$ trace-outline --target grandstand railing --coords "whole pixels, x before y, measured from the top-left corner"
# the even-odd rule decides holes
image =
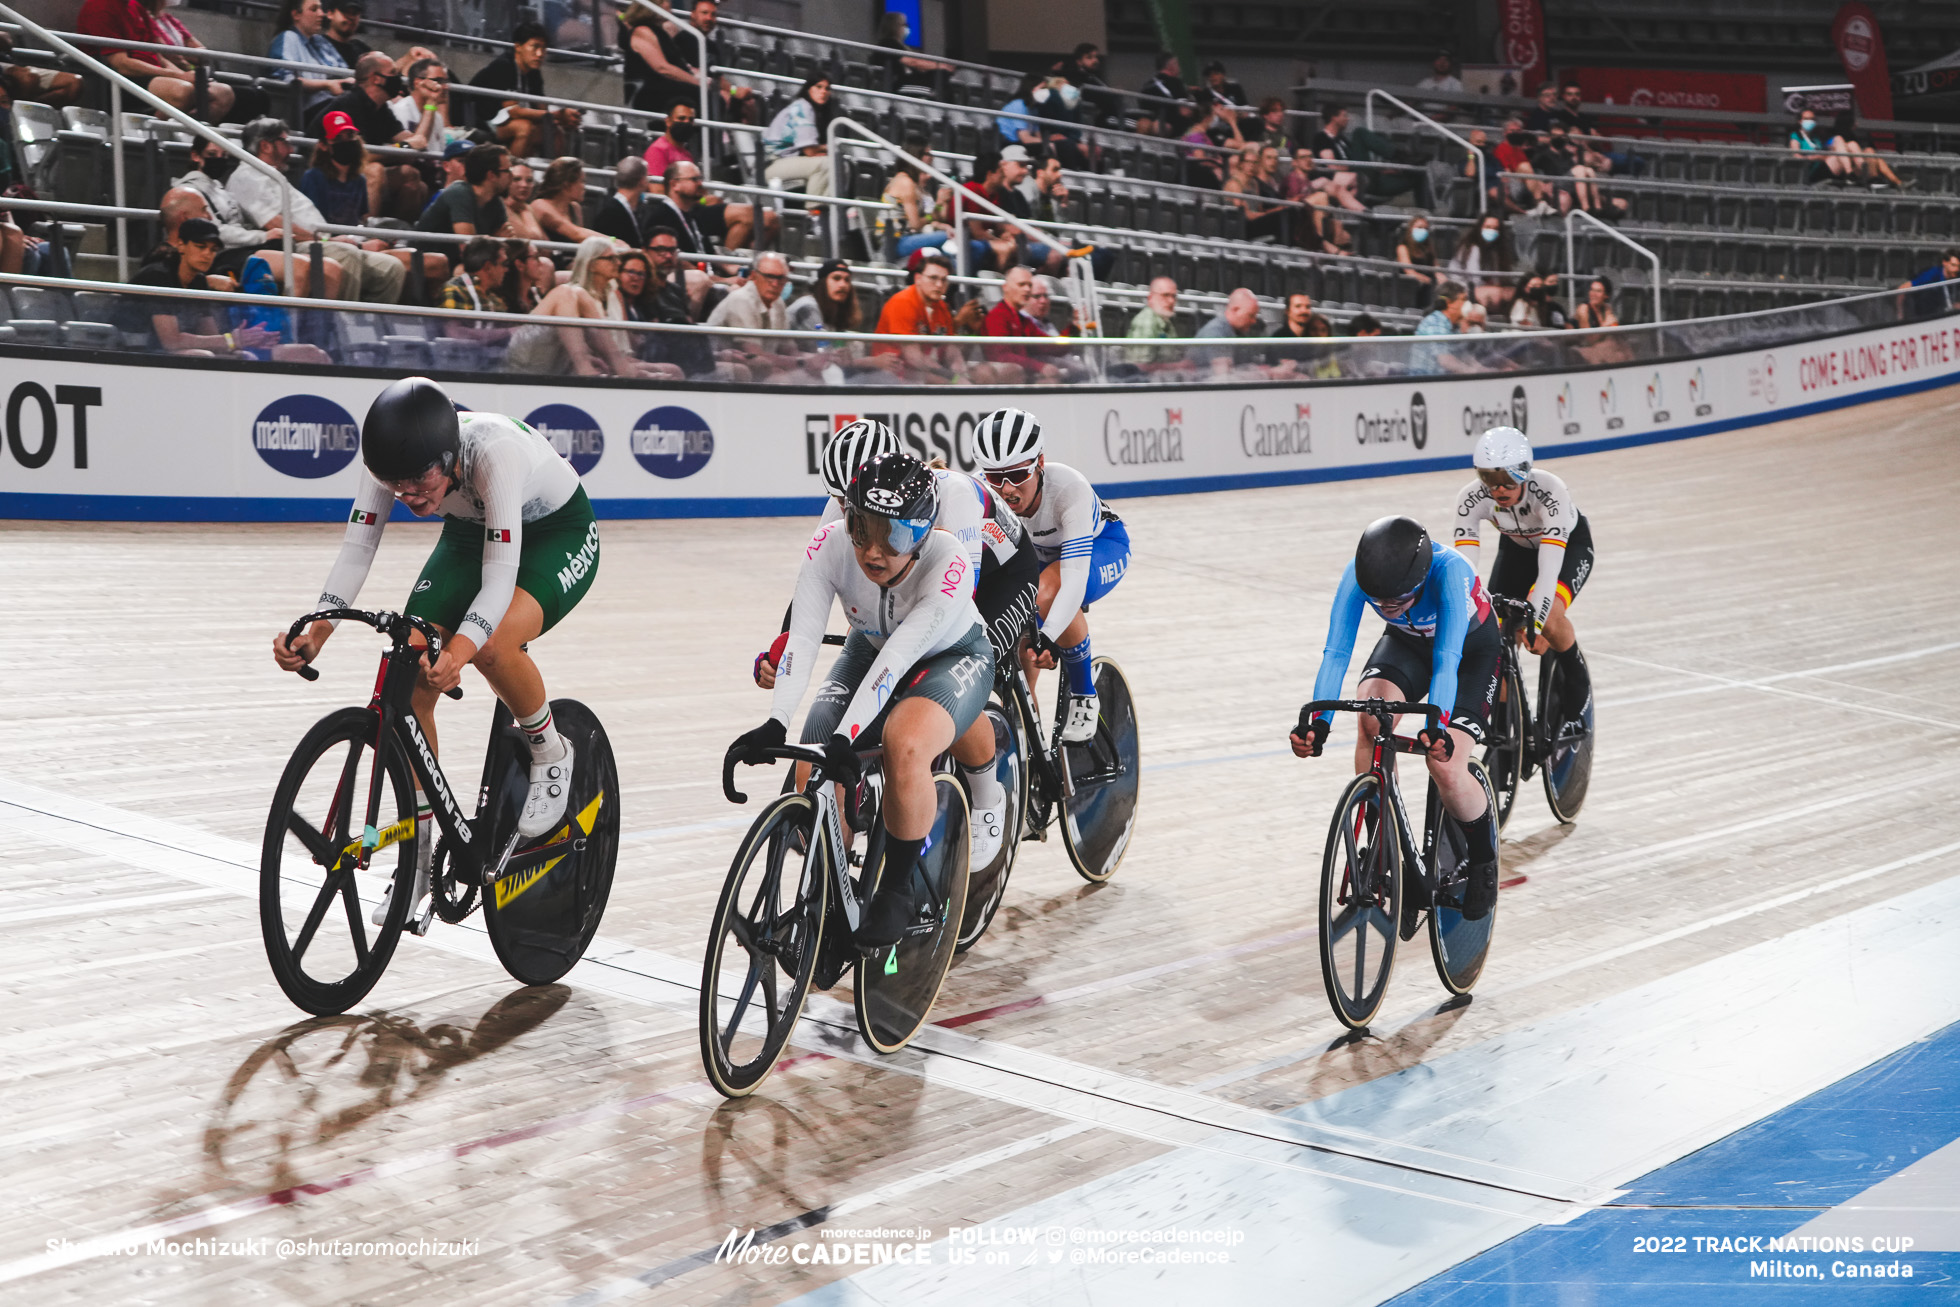
[[[1565,214],[1566,267],[1565,272],[1569,311],[1575,311],[1580,280],[1576,267],[1575,223],[1582,222],[1606,234],[1649,260],[1653,270],[1652,290],[1654,307],[1653,323],[1665,322],[1662,294],[1662,265],[1658,254],[1628,237],[1588,212],[1576,207]]]
[[[706,34],[685,19],[651,0],[629,0],[629,2],[673,23],[679,30],[692,35],[698,44],[699,56],[697,65],[699,82],[699,101],[697,116],[704,125],[700,134],[702,149],[701,165],[704,176],[712,176],[712,146],[713,130],[705,125],[715,116],[709,111],[712,88],[708,38]]]
[[[499,342],[481,339],[482,330],[621,334],[636,355],[660,362],[694,358],[687,386],[729,386],[729,364],[790,345],[802,357],[774,379],[777,384],[906,386],[920,380],[874,363],[870,350],[907,345],[955,348],[978,365],[1007,353],[1057,365],[1062,377],[1046,384],[1185,385],[1210,381],[1294,383],[1378,377],[1515,374],[1691,357],[1790,344],[1860,329],[1935,318],[1960,307],[1960,281],[1746,314],[1595,330],[1400,337],[1097,339],[1092,337],[1018,338],[919,336],[689,326],[368,304],[0,274],[0,290],[81,292],[116,322],[98,323],[72,315],[67,323],[13,321],[5,351],[30,358],[38,347],[81,349],[107,363],[122,355],[155,357],[162,353],[133,330],[168,302],[195,303],[280,332],[282,343],[314,344],[336,366],[470,375],[563,376],[516,369]],[[661,386],[636,376],[613,379],[611,384]],[[453,323],[474,330],[471,338],[447,334]]]
[[[1375,87],[1366,94],[1365,109],[1368,128],[1372,131],[1374,127],[1374,105],[1377,100],[1384,100],[1402,110],[1419,124],[1456,143],[1465,149],[1476,166],[1478,182],[1478,210],[1480,214],[1487,212],[1488,198],[1483,153],[1472,146],[1468,140],[1384,90]]]

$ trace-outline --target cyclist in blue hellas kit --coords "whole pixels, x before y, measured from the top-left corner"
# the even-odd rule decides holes
[[[1497,896],[1497,851],[1494,818],[1483,788],[1468,771],[1474,747],[1485,739],[1496,690],[1501,648],[1500,628],[1474,569],[1455,550],[1431,540],[1426,529],[1408,517],[1384,517],[1368,526],[1336,589],[1324,651],[1312,696],[1316,701],[1340,698],[1364,606],[1373,608],[1388,624],[1364,668],[1354,698],[1415,702],[1425,699],[1444,708],[1437,728],[1424,727],[1417,738],[1427,751],[1427,767],[1446,809],[1466,835],[1470,863],[1462,915],[1476,921],[1489,914]],[[1318,756],[1326,740],[1332,713],[1303,714],[1289,741],[1296,757]],[[1355,756],[1358,773],[1369,769],[1377,723],[1362,715]],[[1404,940],[1413,935],[1420,878],[1411,878],[1401,927]]]

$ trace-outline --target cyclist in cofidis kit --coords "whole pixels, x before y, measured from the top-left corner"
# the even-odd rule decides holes
[[[1021,518],[1028,542],[1042,566],[1037,602],[1042,618],[1039,635],[1044,645],[1035,665],[1052,668],[1058,651],[1069,681],[1070,700],[1061,738],[1068,743],[1086,742],[1095,735],[1098,710],[1086,608],[1114,588],[1128,569],[1131,544],[1124,523],[1098,497],[1086,477],[1073,468],[1044,459],[1042,427],[1030,413],[1005,407],[986,416],[974,433],[975,454],[987,485]]]
[[[973,597],[992,647],[996,666],[1013,657],[1036,609],[1036,590],[1041,566],[1026,541],[1020,520],[984,483],[959,471],[928,464],[938,489],[938,513],[934,529],[953,535],[967,552]],[[819,462],[829,501],[818,525],[841,519],[848,511],[847,489],[855,474],[878,455],[903,453],[902,443],[884,422],[860,418],[840,428],[826,444]],[[990,865],[1005,834],[1006,796],[990,756],[985,763],[961,769],[972,804],[971,859],[975,867]],[[789,615],[785,613],[784,629],[770,649],[756,656],[754,678],[761,688],[772,689],[788,633]],[[977,757],[992,728],[986,721],[976,721],[967,750]]]
[[[1455,551],[1432,541],[1422,525],[1407,517],[1383,517],[1364,530],[1353,559],[1343,570],[1333,604],[1313,700],[1339,699],[1364,607],[1372,607],[1388,624],[1362,672],[1355,698],[1430,703],[1444,709],[1437,727],[1424,727],[1417,737],[1427,751],[1426,764],[1448,812],[1465,833],[1470,863],[1462,915],[1474,921],[1487,916],[1497,896],[1497,850],[1494,818],[1483,788],[1468,770],[1474,746],[1486,739],[1502,646],[1498,624],[1475,572]],[[1326,739],[1332,713],[1304,714],[1289,740],[1296,757],[1318,756]],[[1377,722],[1362,714],[1355,756],[1358,773],[1369,770]],[[1411,912],[1404,917],[1405,940],[1415,918]],[[1413,893],[1421,881],[1412,877],[1408,887]]]
[[[858,946],[872,950],[896,942],[919,915],[909,884],[938,809],[931,763],[950,748],[963,767],[983,767],[995,757],[991,727],[976,750],[969,742],[993,684],[993,654],[972,599],[966,550],[951,534],[932,529],[939,510],[937,484],[929,468],[908,454],[887,454],[874,457],[849,484],[845,517],[820,526],[807,544],[792,603],[790,627],[776,674],[771,718],[733,741],[727,753],[744,762],[784,742],[790,722],[811,682],[833,600],[842,606],[852,631],[821,687],[803,726],[802,743],[823,746],[829,778],[848,789],[862,772],[856,750],[881,744],[884,749],[886,865],[855,938]]]
[[[431,621],[445,636],[438,662],[423,668],[413,696],[413,711],[433,750],[438,740],[433,718],[439,695],[459,683],[464,665],[475,665],[513,714],[531,749],[530,788],[517,830],[527,841],[549,832],[564,816],[574,761],[572,747],[555,729],[542,676],[523,646],[554,626],[588,593],[599,562],[599,536],[593,510],[575,470],[540,434],[511,416],[459,411],[444,391],[428,378],[407,378],[389,385],[373,403],[363,423],[360,450],[370,476],[356,494],[340,552],[317,603],[318,608],[351,607],[367,576],[393,505],[398,500],[419,518],[441,513],[446,524],[402,611]],[[288,647],[283,630],[273,640],[279,667],[294,672],[317,657],[334,628],[323,620]],[[430,836],[431,808],[416,782],[418,873],[411,915],[427,891],[434,841]],[[385,921],[385,897],[373,919]]]
[[[1589,694],[1589,677],[1568,611],[1593,571],[1594,551],[1590,526],[1563,479],[1534,464],[1528,436],[1516,427],[1495,427],[1483,433],[1472,456],[1477,477],[1462,488],[1455,504],[1454,546],[1475,570],[1480,555],[1480,523],[1489,519],[1501,535],[1488,587],[1492,595],[1526,601],[1532,609],[1532,625],[1526,637],[1532,652],[1559,660],[1572,716],[1580,715]]]

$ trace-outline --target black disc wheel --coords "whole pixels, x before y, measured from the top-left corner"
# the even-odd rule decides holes
[[[1461,911],[1467,880],[1467,841],[1456,822],[1447,818],[1433,781],[1428,790],[1424,854],[1435,870],[1440,887],[1430,911],[1428,925],[1432,956],[1439,979],[1451,994],[1467,994],[1477,981],[1489,953],[1497,912],[1496,903],[1481,920],[1466,920]],[[1490,777],[1478,762],[1468,765],[1472,776],[1479,781],[1493,806],[1498,802]]]
[[[1489,736],[1482,754],[1481,762],[1496,797],[1497,824],[1500,831],[1511,815],[1525,770],[1528,730],[1523,681],[1514,653],[1507,652],[1500,665],[1497,697],[1492,709]]]
[[[1011,698],[1004,703],[990,701],[984,710],[993,727],[996,752],[995,775],[1007,798],[1002,818],[1002,840],[994,859],[985,867],[974,867],[970,875],[967,902],[956,948],[962,953],[971,948],[986,931],[1001,904],[1021,840],[1021,828],[1027,808],[1026,732],[1020,721],[1020,713]]]
[[[553,722],[575,751],[571,790],[562,824],[517,851],[561,844],[562,853],[500,876],[485,895],[485,924],[498,957],[512,977],[529,986],[557,982],[580,960],[600,924],[610,893],[619,842],[620,814],[618,777],[609,739],[595,715],[579,701],[561,698],[551,703]]]
[[[1562,657],[1546,656],[1541,663],[1539,710],[1547,750],[1542,770],[1546,798],[1552,813],[1562,823],[1574,823],[1588,792],[1595,742],[1595,714],[1589,674],[1579,695],[1569,690],[1565,659],[1584,660],[1576,646]],[[1570,700],[1582,699],[1576,706]]]
[[[969,815],[964,789],[952,776],[942,774],[935,777],[938,805],[929,840],[917,863],[911,890],[919,915],[896,944],[859,958],[854,976],[855,1006],[860,1034],[878,1053],[892,1053],[905,1046],[926,1022],[952,960],[968,896]]]
[[[1138,730],[1134,701],[1122,670],[1112,661],[1098,657],[1092,666],[1100,705],[1095,736],[1083,744],[1063,744],[1060,755],[1064,791],[1061,805],[1062,831],[1069,858],[1080,875],[1092,884],[1105,882],[1117,871],[1132,836],[1137,806],[1140,769]],[[1065,717],[1066,689],[1057,718]]]
[[[1402,887],[1401,858],[1392,814],[1383,803],[1379,782],[1370,774],[1357,775],[1344,792],[1329,832],[1322,869],[1318,915],[1321,967],[1327,997],[1337,1018],[1350,1029],[1365,1030],[1384,1000],[1395,957]]]
[[[779,796],[760,814],[738,848],[719,899],[704,962],[700,996],[700,1045],[709,1080],[722,1095],[735,1099],[752,1093],[778,1062],[807,998],[822,939],[829,876],[824,845],[806,865],[804,850],[814,835],[815,800],[805,793]]]
[[[409,767],[391,738],[376,756],[377,716],[367,708],[347,708],[323,718],[303,737],[278,781],[266,826],[261,858],[260,917],[267,958],[281,988],[298,1007],[317,1016],[342,1014],[367,995],[386,968],[400,937],[412,892],[416,855],[414,791]],[[387,909],[379,926],[370,917],[386,894]],[[371,797],[379,801],[369,821]]]

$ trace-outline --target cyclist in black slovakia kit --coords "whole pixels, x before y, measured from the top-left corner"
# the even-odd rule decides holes
[[[464,665],[474,664],[511,711],[531,748],[530,790],[517,829],[526,840],[544,834],[561,820],[568,800],[574,757],[553,724],[543,678],[523,646],[557,624],[589,591],[599,560],[599,535],[591,504],[573,467],[538,433],[517,419],[489,413],[460,413],[441,387],[424,378],[407,378],[389,385],[370,407],[361,432],[361,453],[370,477],[356,495],[339,557],[318,600],[317,608],[352,607],[370,567],[393,504],[398,500],[420,518],[441,513],[446,523],[403,611],[428,620],[445,634],[439,662],[423,669],[412,699],[414,713],[432,749],[437,745],[433,713],[441,693],[459,684]],[[274,639],[275,661],[294,672],[317,657],[334,628],[323,620],[288,648],[283,630]],[[427,892],[433,849],[431,808],[417,784],[418,877],[410,913]],[[373,920],[386,920],[385,897]]]

